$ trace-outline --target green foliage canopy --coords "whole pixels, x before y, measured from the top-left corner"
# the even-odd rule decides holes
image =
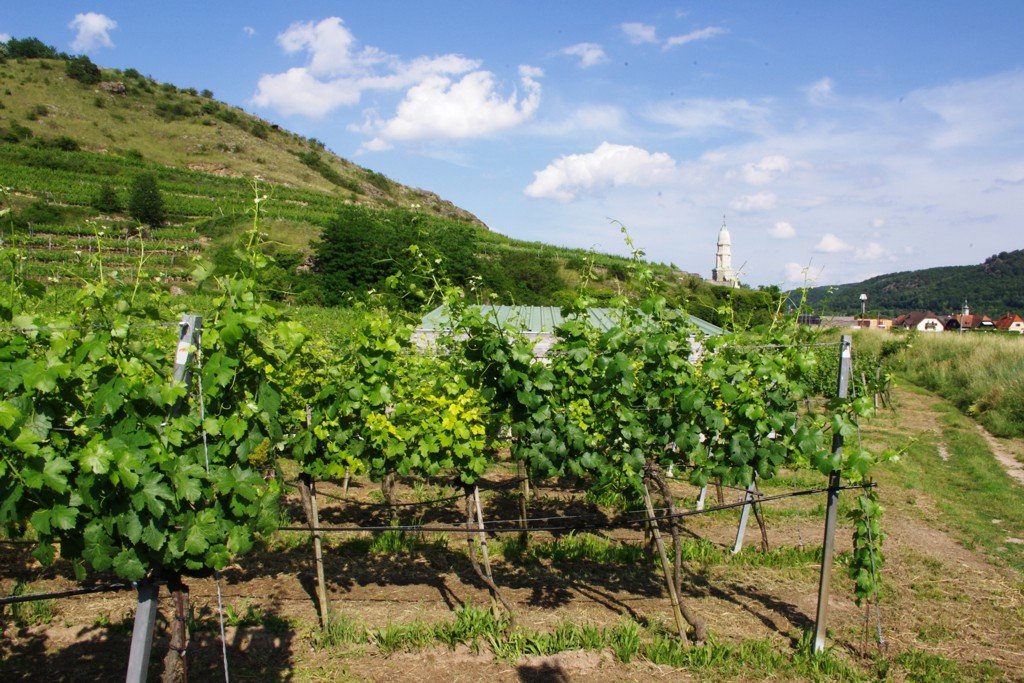
[[[159,227],[165,223],[167,216],[162,195],[157,184],[156,177],[149,173],[143,173],[136,176],[132,182],[129,193],[128,209],[131,216],[141,223],[154,227]]]

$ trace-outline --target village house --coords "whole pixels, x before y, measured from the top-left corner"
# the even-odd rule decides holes
[[[997,329],[1002,331],[1013,332],[1024,334],[1024,318],[1016,314],[1007,313],[996,320],[994,324]]]
[[[901,315],[896,318],[892,321],[892,328],[912,329],[924,332],[942,332],[946,329],[942,321],[932,312],[913,311],[907,314]]]
[[[988,316],[977,314],[972,314],[968,313],[954,316],[959,323],[960,329],[967,330],[976,330],[980,331],[997,329],[994,323]]]

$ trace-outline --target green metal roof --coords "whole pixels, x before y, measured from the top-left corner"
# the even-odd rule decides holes
[[[486,314],[493,314],[501,326],[508,326],[532,334],[553,334],[555,330],[563,321],[560,308],[552,306],[506,306],[485,305],[478,307]],[[587,312],[590,318],[590,322],[596,329],[607,330],[617,323],[617,310],[609,308],[588,308]],[[422,331],[435,331],[446,326],[449,318],[447,311],[442,305],[425,315],[418,329]],[[707,336],[716,336],[723,334],[723,329],[697,317],[688,315],[690,322]]]

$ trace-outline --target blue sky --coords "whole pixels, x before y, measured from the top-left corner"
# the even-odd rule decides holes
[[[492,229],[514,237],[619,253],[626,251],[613,220],[623,222],[650,258],[709,276],[723,214],[732,233],[735,264],[750,284],[839,283],[900,270],[978,262],[998,251],[1024,248],[1024,2],[671,3],[615,2],[62,2],[7,3],[0,11],[0,36],[35,36],[64,50],[87,53],[102,66],[130,68],[183,87],[210,88],[218,98],[326,143],[333,151],[405,183],[429,189],[480,216]]]

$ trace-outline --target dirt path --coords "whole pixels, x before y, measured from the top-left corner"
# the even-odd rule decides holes
[[[996,459],[1003,467],[1007,474],[1016,480],[1019,484],[1024,485],[1024,464],[1018,458],[1024,451],[1024,442],[1019,439],[999,439],[988,432],[982,425],[977,424],[978,430],[985,440]]]

